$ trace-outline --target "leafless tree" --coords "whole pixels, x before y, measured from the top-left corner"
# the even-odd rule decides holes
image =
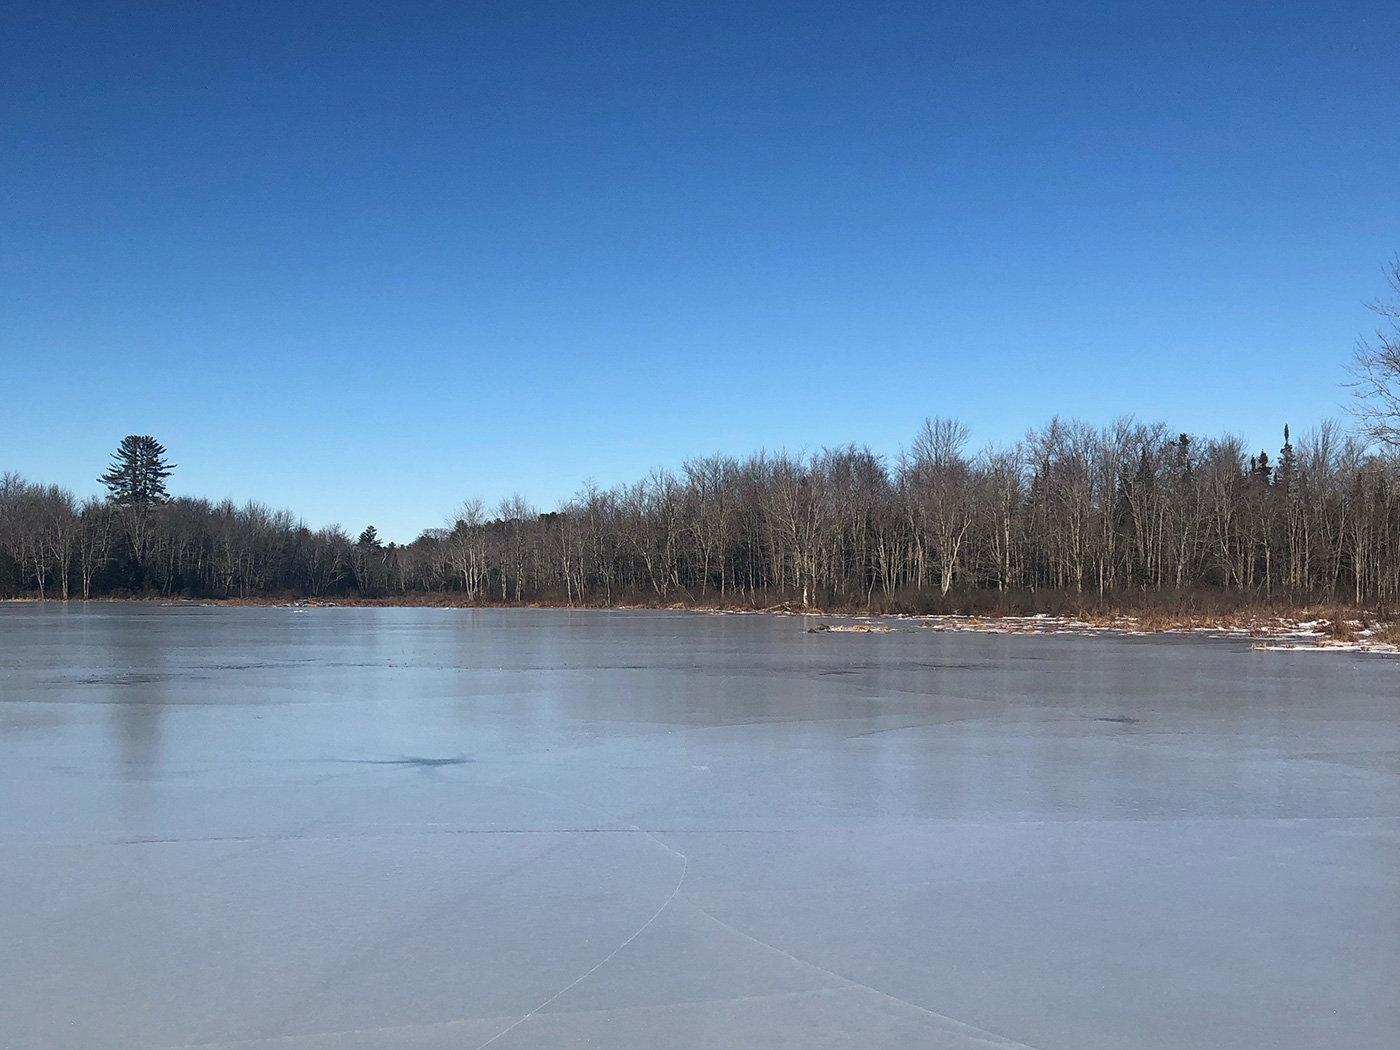
[[[53,598],[78,584],[81,594],[316,595],[446,592],[477,602],[712,602],[943,610],[991,598],[1014,604],[1051,591],[1075,602],[1149,591],[1198,588],[1250,595],[1400,604],[1400,453],[1324,421],[1273,453],[1248,453],[1238,438],[1203,439],[1125,418],[1102,428],[1056,417],[1015,445],[968,454],[966,428],[952,420],[930,419],[893,465],[860,446],[690,460],[678,475],[659,469],[636,484],[604,488],[591,484],[547,514],[517,495],[490,510],[470,499],[445,523],[403,546],[381,542],[369,528],[356,542],[337,527],[312,531],[288,511],[183,497],[153,505],[134,543],[129,517],[104,500],[78,504],[64,489],[0,477],[0,594]]]
[[[975,517],[977,492],[970,464],[962,452],[971,433],[963,423],[940,417],[925,420],[901,466],[911,506],[911,522],[918,533],[920,561],[927,557],[937,563],[940,593],[946,596],[954,583],[961,563],[964,544]]]
[[[1391,449],[1400,449],[1400,255],[1388,267],[1386,279],[1392,293],[1392,298],[1376,300],[1368,306],[1382,320],[1372,339],[1360,338],[1355,348],[1351,369],[1354,398],[1353,411],[1367,436]]]

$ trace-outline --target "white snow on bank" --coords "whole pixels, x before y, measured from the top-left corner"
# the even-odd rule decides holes
[[[1247,625],[1201,624],[1158,628],[1144,627],[1136,617],[1120,617],[1108,623],[1093,623],[1072,617],[1047,615],[982,617],[972,614],[897,617],[921,628],[937,631],[972,631],[1000,634],[1049,634],[1118,635],[1183,634],[1224,638],[1255,639],[1252,649],[1270,651],[1359,652],[1382,654],[1399,654],[1400,645],[1370,641],[1380,627],[1362,628],[1359,620],[1347,623],[1355,635],[1352,641],[1333,640],[1326,634],[1331,621],[1323,620],[1302,621],[1283,618],[1255,621]]]

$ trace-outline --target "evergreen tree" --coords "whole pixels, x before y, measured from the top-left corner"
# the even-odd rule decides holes
[[[135,566],[133,586],[139,589],[143,584],[149,526],[152,510],[170,500],[165,483],[175,466],[166,459],[167,449],[150,435],[129,435],[122,440],[113,456],[109,470],[97,479],[108,488],[110,502],[121,508]]]
[[[1280,459],[1274,475],[1275,483],[1286,486],[1294,480],[1296,473],[1296,455],[1294,447],[1291,443],[1288,424],[1284,426],[1284,444],[1280,451]]]
[[[351,553],[351,565],[355,580],[355,585],[360,594],[368,596],[379,592],[384,549],[375,527],[371,525],[365,528],[359,536]]]
[[[1193,469],[1191,443],[1191,437],[1185,433],[1181,433],[1176,441],[1170,443],[1170,447],[1174,454],[1174,463],[1178,476],[1184,478],[1190,475]]]
[[[129,435],[122,440],[113,456],[110,468],[98,480],[108,488],[110,498],[116,505],[144,510],[167,501],[169,497],[165,483],[176,465],[168,462],[166,458],[167,450],[153,437],[146,435]]]

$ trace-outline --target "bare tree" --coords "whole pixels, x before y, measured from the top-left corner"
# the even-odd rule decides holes
[[[472,498],[463,502],[456,513],[449,537],[449,545],[451,564],[462,580],[464,589],[468,596],[474,599],[484,596],[487,574],[486,516],[484,504],[480,498]]]
[[[97,573],[105,564],[110,554],[113,525],[111,508],[107,502],[96,498],[88,498],[80,507],[79,558],[79,572],[82,597],[85,601],[91,597],[94,579]]]
[[[73,556],[79,533],[79,520],[76,503],[72,493],[55,485],[44,486],[41,497],[43,510],[42,523],[42,542],[46,545],[61,599],[65,601],[69,598]]]
[[[1368,307],[1382,319],[1373,340],[1359,339],[1355,348],[1351,368],[1354,398],[1352,409],[1367,436],[1391,449],[1400,448],[1400,255],[1388,267],[1386,279],[1394,297],[1371,302]]]
[[[937,562],[940,593],[947,596],[959,571],[964,543],[975,516],[976,487],[972,475],[971,465],[962,452],[971,433],[965,425],[955,420],[940,417],[925,420],[903,463],[918,529],[923,533],[921,548]]]
[[[70,493],[8,475],[0,476],[0,587],[6,595],[60,596],[80,580],[82,595],[149,591],[193,596],[460,593],[477,602],[715,600],[760,605],[799,600],[812,607],[956,609],[987,600],[1039,602],[1016,592],[1058,591],[1063,601],[1112,600],[1130,590],[1227,589],[1235,593],[1400,604],[1400,449],[1361,440],[1328,421],[1272,453],[1249,456],[1237,437],[1210,441],[1123,418],[1104,428],[1056,418],[1011,448],[966,454],[967,429],[954,421],[929,419],[893,466],[859,445],[801,454],[759,452],[740,461],[719,456],[687,462],[680,477],[660,469],[639,483],[603,489],[592,483],[548,514],[516,496],[490,511],[477,499],[406,546],[383,542],[368,528],[356,542],[336,527],[312,531],[288,511],[182,497],[151,502],[140,542],[126,544],[129,508],[91,499],[77,509]]]

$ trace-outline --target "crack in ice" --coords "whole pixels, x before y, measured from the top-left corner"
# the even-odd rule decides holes
[[[698,911],[712,921],[737,935],[771,950],[802,966],[809,967],[841,982],[848,987],[862,989],[881,997],[903,1005],[936,1019],[960,1034],[984,1042],[988,1042],[1002,1050],[1039,1050],[1036,1047],[979,1027],[900,997],[876,987],[857,981],[798,956],[751,934],[721,919],[688,896],[687,902]]]
[[[474,1050],[483,1050],[527,1021],[599,970],[632,943],[654,923],[679,894],[688,870],[689,860],[687,856],[662,842],[653,835],[648,835],[665,849],[682,860],[682,869],[677,882],[671,893],[651,917],[612,951],[575,979],[505,1028],[477,1046]]]

